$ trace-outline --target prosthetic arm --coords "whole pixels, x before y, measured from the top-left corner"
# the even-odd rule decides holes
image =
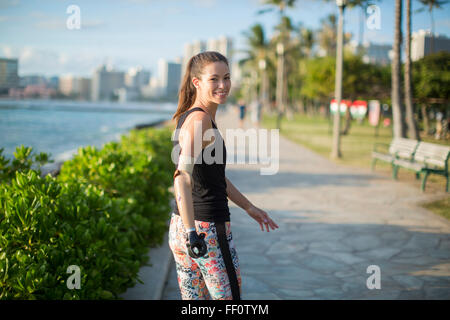
[[[206,244],[204,240],[204,234],[198,235],[195,228],[193,203],[192,196],[192,183],[193,185],[192,175],[195,159],[188,156],[180,155],[178,166],[174,174],[174,190],[179,211],[188,236],[187,246],[189,255],[193,258],[198,258],[203,256],[206,254],[207,250]]]

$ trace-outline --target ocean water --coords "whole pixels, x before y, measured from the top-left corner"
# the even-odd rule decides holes
[[[106,142],[120,140],[120,136],[139,124],[147,124],[170,119],[177,105],[170,103],[129,103],[125,104],[113,103],[100,103],[64,101],[23,100],[25,101],[0,101],[0,148],[4,148],[3,153],[8,159],[12,159],[16,147],[22,145],[33,148],[33,153],[45,152],[51,154],[50,157],[57,162],[61,162],[71,158],[77,151],[79,147],[90,145],[100,147]]]

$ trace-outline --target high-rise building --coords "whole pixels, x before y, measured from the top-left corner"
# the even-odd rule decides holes
[[[184,49],[181,68],[181,75],[182,77],[184,73],[188,62],[191,57],[201,52],[203,52],[207,50],[207,46],[205,42],[203,41],[197,40],[191,43],[187,43],[184,45]]]
[[[232,59],[232,42],[231,38],[228,38],[224,36],[222,36],[216,39],[210,39],[208,40],[207,51],[215,51],[220,53],[226,57],[230,63],[231,65]]]
[[[89,78],[79,77],[81,78],[77,78],[78,86],[78,91],[77,93],[79,98],[80,98],[84,100],[90,100],[91,98],[91,92],[92,84],[92,80]]]
[[[232,39],[224,36],[217,38],[210,38],[207,42],[199,40],[197,40],[191,43],[186,43],[184,46],[184,52],[182,61],[181,72],[181,77],[183,77],[186,69],[187,64],[190,58],[195,55],[201,52],[208,51],[216,51],[224,55],[228,59],[230,66],[232,63]]]
[[[79,77],[75,77],[71,75],[60,76],[59,83],[59,91],[65,95],[80,98],[84,100],[89,100],[91,96],[91,79],[87,78]]]
[[[161,91],[160,91],[162,95],[171,98],[176,97],[179,89],[180,84],[181,72],[181,64],[174,62],[170,62],[164,59],[160,59],[158,62],[158,83],[160,87]]]
[[[48,78],[47,79],[47,86],[50,88],[57,89],[59,86],[59,76],[53,76]]]
[[[64,75],[60,77],[59,82],[59,91],[63,94],[67,96],[69,96],[76,92],[78,90],[77,85],[76,79],[74,76],[70,75]]]
[[[125,75],[125,85],[130,88],[139,88],[148,85],[150,80],[150,71],[144,69],[140,66],[136,67],[134,67],[129,69],[127,73]]]
[[[43,85],[47,83],[47,79],[44,76],[40,75],[26,75],[20,77],[19,84],[20,87],[25,87],[29,85]]]
[[[346,49],[350,50],[354,54],[362,53],[362,58],[365,63],[368,63],[384,65],[390,64],[391,60],[392,45],[388,44],[377,44],[369,42],[366,42],[361,45],[355,41],[351,41],[346,45]]]
[[[18,59],[14,59],[0,58],[0,94],[8,94],[9,89],[19,87],[18,66]]]
[[[367,63],[371,63],[375,64],[386,65],[390,64],[391,60],[390,57],[390,53],[392,50],[392,45],[386,44],[382,44],[366,43],[368,44],[364,44],[364,46],[363,61]]]
[[[93,101],[110,100],[113,96],[115,94],[114,91],[124,86],[124,72],[120,71],[116,71],[109,67],[103,65],[96,69],[92,77],[91,94]]]
[[[433,38],[430,31],[420,30],[417,32],[413,32],[411,42],[411,60],[416,61],[432,53],[436,53],[441,51],[450,52],[450,39],[444,36],[439,35],[435,34]]]

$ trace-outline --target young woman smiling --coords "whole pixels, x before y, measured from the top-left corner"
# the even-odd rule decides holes
[[[241,290],[241,279],[238,258],[232,238],[228,198],[244,210],[259,223],[262,231],[279,228],[266,212],[253,205],[225,176],[226,156],[226,147],[215,122],[215,118],[218,106],[225,103],[231,87],[230,72],[227,59],[218,52],[203,52],[194,56],[189,60],[180,89],[178,108],[172,119],[178,123],[173,146],[181,148],[174,177],[174,185],[176,204],[170,223],[169,242],[176,263],[177,277],[182,299],[229,299],[240,300]],[[195,147],[197,132],[199,125],[201,129],[201,150]],[[208,130],[214,130],[213,143],[202,139]],[[206,161],[207,153],[214,157],[214,162]]]

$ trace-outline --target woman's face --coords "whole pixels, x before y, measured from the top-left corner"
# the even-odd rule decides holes
[[[225,103],[231,87],[230,72],[228,67],[226,63],[220,61],[207,64],[203,67],[203,71],[200,79],[195,77],[192,80],[194,85],[197,89],[197,93],[202,101],[206,103],[224,104]]]

